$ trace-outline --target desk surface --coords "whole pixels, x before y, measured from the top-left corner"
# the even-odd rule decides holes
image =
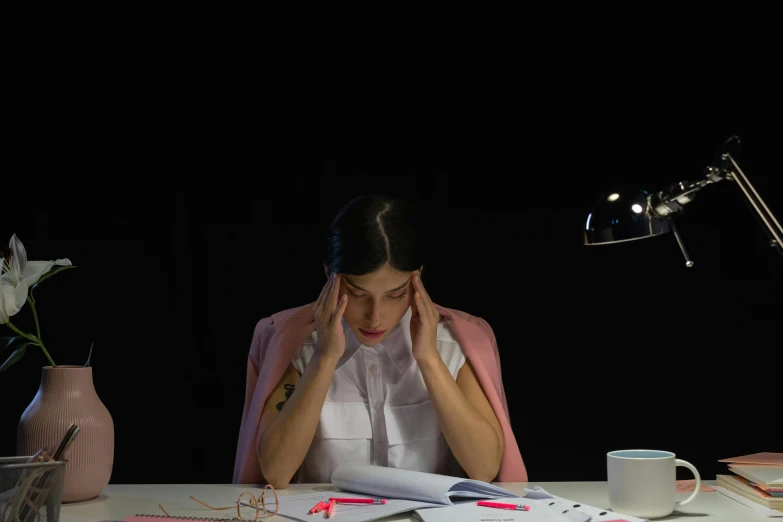
[[[60,522],[97,522],[105,520],[121,520],[135,514],[162,514],[157,504],[161,504],[173,516],[189,516],[214,517],[216,513],[201,507],[187,497],[192,495],[210,502],[206,499],[230,499],[228,506],[244,491],[260,492],[258,486],[225,485],[108,485],[98,498],[85,502],[62,505]],[[767,518],[717,492],[701,492],[692,502],[683,507],[681,511],[659,520],[675,520],[695,522],[747,522],[783,520],[776,518]],[[501,487],[520,495],[524,495],[524,488],[538,485],[554,495],[598,507],[607,507],[607,482],[542,482],[538,483],[496,483]],[[335,489],[332,485],[314,484],[292,484],[287,489],[278,491],[278,495],[294,495]],[[415,521],[410,512],[383,519],[389,521]],[[261,520],[289,520],[282,517],[270,517]],[[228,517],[227,511],[222,511],[216,517]],[[686,498],[687,494],[679,494],[677,500]],[[704,484],[714,485],[714,481],[703,481]]]

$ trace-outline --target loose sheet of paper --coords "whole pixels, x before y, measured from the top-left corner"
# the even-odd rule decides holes
[[[477,506],[475,501],[460,503],[454,506],[432,508],[416,511],[416,515],[424,522],[583,522],[650,522],[646,519],[614,513],[610,510],[583,504],[549,494],[540,487],[526,490],[525,497],[509,497],[493,501],[505,503],[524,504],[530,506],[530,511],[515,511]]]
[[[431,508],[416,511],[416,516],[424,522],[572,522],[568,518],[550,509],[544,504],[519,497],[512,497],[491,500],[495,502],[530,505],[530,511],[517,511],[485,507],[476,505],[476,501],[456,502],[454,506]]]
[[[525,488],[525,499],[542,501],[549,508],[556,513],[563,514],[571,522],[607,522],[611,521],[638,522],[649,522],[649,520],[632,516],[615,513],[608,509],[592,506],[553,495],[549,493],[539,486],[532,488]]]
[[[434,506],[441,506],[440,504],[392,499],[388,499],[385,505],[359,505],[339,504],[335,506],[333,519],[342,522],[367,522],[403,512]],[[325,518],[325,511],[315,514],[309,514],[310,509],[320,501],[328,501],[329,497],[346,497],[346,492],[337,490],[297,495],[279,495],[278,515],[291,519],[304,522],[308,522]],[[365,495],[351,494],[351,498],[374,498]]]
[[[692,493],[695,489],[695,479],[690,479],[686,480],[677,480],[676,485],[676,493]],[[701,485],[700,492],[713,492],[717,490],[708,485]]]

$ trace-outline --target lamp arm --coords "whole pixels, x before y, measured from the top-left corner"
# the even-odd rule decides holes
[[[723,172],[725,179],[734,181],[740,188],[750,204],[757,214],[761,222],[766,228],[770,235],[770,246],[774,248],[783,256],[783,228],[741,169],[735,160],[729,153],[724,153],[721,158],[724,162],[724,167],[720,168]]]
[[[706,178],[694,182],[682,181],[671,185],[666,189],[652,195],[648,198],[651,214],[658,218],[665,218],[675,214],[680,213],[685,205],[693,200],[696,192],[711,184],[718,182],[727,178],[726,174],[723,170],[712,167],[706,168]]]
[[[674,215],[680,213],[685,205],[693,200],[696,192],[709,185],[724,180],[734,181],[739,187],[759,219],[759,223],[769,233],[770,245],[783,256],[783,228],[748,179],[730,153],[724,153],[715,164],[709,166],[705,169],[706,177],[695,182],[682,181],[649,197],[648,206],[651,215],[658,218],[670,218]],[[687,253],[683,250],[690,267],[693,263],[688,260]],[[678,236],[678,241],[682,249],[682,242]]]

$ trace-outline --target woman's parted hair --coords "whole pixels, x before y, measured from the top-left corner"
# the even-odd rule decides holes
[[[328,228],[324,258],[324,264],[330,271],[352,275],[362,275],[375,271],[388,262],[392,268],[402,271],[416,271],[424,264],[425,256],[421,230],[414,209],[402,200],[388,196],[373,193],[360,196],[347,203],[336,215]]]

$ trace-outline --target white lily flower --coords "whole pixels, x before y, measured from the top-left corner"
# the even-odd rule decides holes
[[[17,314],[23,306],[27,299],[29,288],[35,284],[56,265],[65,266],[73,265],[68,259],[58,259],[54,261],[27,261],[26,252],[22,243],[14,233],[9,243],[11,251],[10,259],[4,259],[5,273],[0,274],[0,286],[3,294],[0,300],[4,309],[0,311],[0,320],[4,323],[8,321],[8,317]]]
[[[4,324],[8,322],[9,316],[6,310],[5,305],[5,301],[4,292],[2,292],[2,288],[0,286],[0,324]],[[4,263],[0,262],[0,281],[2,277],[4,267]]]

